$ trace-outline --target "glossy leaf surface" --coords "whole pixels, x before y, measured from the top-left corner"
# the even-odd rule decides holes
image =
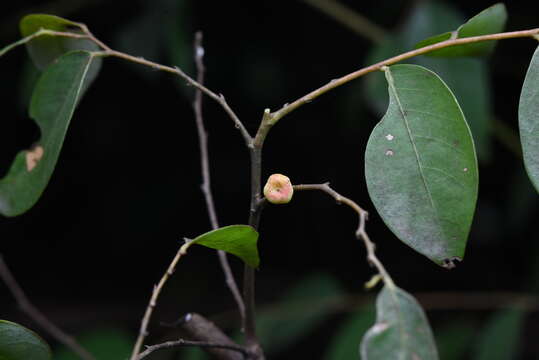
[[[80,97],[94,57],[89,53],[84,51],[70,52],[63,56],[56,62],[46,69],[38,81],[33,93],[30,108],[30,117],[35,120],[41,130],[41,138],[32,148],[18,153],[7,175],[0,180],[0,213],[6,216],[15,216],[23,213],[32,207],[37,201],[43,192],[49,181],[56,164],[73,112]]]
[[[255,268],[259,266],[259,258],[257,246],[258,237],[258,233],[253,227],[246,225],[229,225],[203,234],[194,239],[187,244],[189,247],[195,244],[201,245],[218,250],[222,250],[226,252],[237,256],[250,266]]]
[[[420,42],[414,47],[419,48],[423,47],[451,39],[464,38],[484,35],[496,33],[503,31],[507,18],[506,6],[502,3],[498,3],[484,10],[459,27],[457,30],[434,36]],[[466,44],[455,46],[433,51],[427,54],[429,56],[442,56],[446,57],[467,56],[479,56],[486,55],[492,52],[495,46],[495,41],[481,42],[470,44]]]
[[[0,320],[0,360],[51,360],[51,351],[47,343],[40,337],[32,331],[20,325],[4,320]]]
[[[441,266],[451,266],[454,259],[463,257],[476,203],[478,182],[477,163],[471,134],[458,103],[449,89],[435,73],[416,65],[396,65],[386,69],[390,101],[387,112],[371,133],[365,155],[365,172],[369,194],[378,212],[386,224],[400,240]]]
[[[539,193],[539,85],[539,46],[534,53],[526,75],[521,94],[519,106],[519,125],[524,161],[527,173]]]
[[[394,285],[386,285],[379,294],[376,303],[376,322],[363,337],[360,347],[361,360],[435,360],[439,358],[430,326],[422,308],[412,296]]]

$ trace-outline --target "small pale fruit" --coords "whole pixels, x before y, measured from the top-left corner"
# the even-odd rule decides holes
[[[287,176],[280,174],[273,174],[268,178],[267,182],[264,187],[263,191],[264,195],[269,202],[275,204],[284,204],[289,203],[293,195],[293,187],[290,180]]]

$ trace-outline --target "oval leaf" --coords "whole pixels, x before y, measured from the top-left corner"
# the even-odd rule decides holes
[[[377,299],[376,304],[377,313],[375,325],[364,335],[360,347],[361,360],[386,360],[390,359],[409,360],[435,360],[439,358],[432,332],[427,319],[421,307],[411,295],[394,285],[385,285]]]
[[[4,320],[0,320],[0,359],[5,360],[47,360],[51,359],[51,350],[45,341],[40,337],[30,330],[20,325]]]
[[[32,207],[41,195],[49,181],[55,166],[71,119],[76,105],[81,95],[94,58],[92,54],[84,51],[75,51],[63,56],[43,73],[35,87],[30,106],[30,115],[39,126],[42,135],[39,141],[29,150],[21,151],[16,157],[6,177],[0,180],[0,213],[6,216],[15,216],[23,213]]]
[[[519,105],[519,126],[525,166],[529,177],[539,193],[539,89],[537,84],[539,84],[539,46],[535,51],[526,75],[521,94]]]
[[[369,194],[378,212],[386,224],[403,242],[440,265],[447,267],[453,267],[452,260],[462,259],[476,203],[478,182],[477,164],[472,137],[459,105],[450,90],[435,73],[416,65],[396,65],[384,70],[389,87],[390,102],[387,112],[371,133],[365,155],[365,173]]]
[[[415,45],[416,49],[451,39],[471,37],[497,33],[503,31],[507,18],[506,6],[502,3],[498,3],[484,10],[478,14],[454,31],[434,36],[424,40]],[[493,51],[495,44],[494,40],[487,42],[481,42],[454,46],[430,52],[427,56],[441,56],[445,57],[468,56],[481,56],[489,54]]]
[[[258,233],[253,227],[246,225],[230,225],[206,233],[199,236],[186,244],[185,250],[192,245],[196,244],[205,246],[214,249],[223,251],[237,256],[242,259],[245,263],[254,268],[259,267],[259,258],[257,246]]]

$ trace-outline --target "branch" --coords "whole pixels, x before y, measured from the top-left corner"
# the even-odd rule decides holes
[[[168,279],[173,273],[177,264],[180,259],[185,253],[183,247],[180,248],[170,264],[167,270],[159,282],[154,288],[151,298],[144,315],[138,337],[134,346],[130,360],[137,360],[141,348],[145,338],[148,333],[147,328],[158,298],[161,291],[164,285]]]
[[[223,344],[209,342],[193,341],[181,339],[175,341],[169,341],[164,343],[148,346],[146,350],[140,354],[139,359],[142,359],[154,352],[158,350],[184,346],[206,348],[223,349],[232,350],[240,353],[243,359],[248,359],[249,354],[243,347],[235,345]]]
[[[31,303],[11,272],[0,253],[0,276],[14,297],[21,310],[25,313],[59,342],[63,344],[77,354],[81,359],[88,360],[95,360],[95,358],[77,342],[74,338],[63,331],[53,323]]]
[[[368,217],[368,212],[361,208],[357,203],[350,199],[341,195],[331,188],[327,182],[323,184],[312,184],[294,185],[293,187],[295,191],[310,190],[317,190],[325,192],[332,197],[339,203],[345,204],[354,210],[359,215],[359,222],[358,227],[355,233],[356,238],[363,241],[367,251],[367,258],[370,264],[374,266],[384,281],[384,283],[390,286],[395,286],[393,281],[381,262],[377,257],[375,253],[375,244],[370,239],[365,229],[366,221]]]
[[[306,3],[317,9],[358,34],[370,40],[375,43],[380,43],[386,35],[384,29],[373,23],[367,18],[345,5],[333,0],[302,0]]]
[[[211,188],[211,183],[209,163],[209,156],[207,140],[207,133],[204,124],[202,112],[202,91],[197,89],[193,103],[193,106],[199,139],[200,151],[201,169],[203,182],[201,188],[203,192],[212,229],[218,229],[219,225]],[[242,323],[244,322],[245,316],[245,305],[229,264],[226,253],[221,250],[217,250],[218,257],[225,276],[225,280],[237,304]],[[205,66],[203,62],[204,50],[202,43],[203,36],[201,32],[196,32],[194,46],[195,61],[197,72],[197,83],[204,85]]]
[[[188,337],[200,342],[223,344],[230,346],[230,350],[227,350],[215,348],[208,348],[206,351],[217,358],[223,360],[243,360],[247,354],[247,358],[252,359],[253,353],[246,347],[241,347],[231,339],[218,327],[213,323],[197,313],[189,313],[184,318],[182,324],[182,329],[187,333]],[[241,348],[240,352],[237,351]]]
[[[272,126],[276,123],[283,117],[303,105],[311,102],[321,95],[329,91],[369,73],[379,70],[384,66],[388,66],[413,57],[431,52],[436,50],[453,46],[474,43],[478,42],[528,37],[536,38],[539,34],[539,28],[527,30],[499,33],[472,37],[453,39],[448,40],[406,52],[361,69],[331,81],[325,85],[313,91],[289,104],[284,105],[282,108],[275,112],[270,114],[268,125]]]

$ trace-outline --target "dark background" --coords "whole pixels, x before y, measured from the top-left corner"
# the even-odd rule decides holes
[[[0,218],[0,251],[33,302],[55,321],[76,335],[104,325],[120,328],[134,336],[154,283],[160,278],[184,236],[192,238],[210,229],[202,196],[197,134],[190,104],[192,90],[172,76],[114,59],[106,59],[102,71],[75,113],[55,172],[40,202],[26,214],[15,218]],[[294,183],[317,183],[330,181],[334,188],[372,212],[367,230],[378,246],[378,254],[399,286],[425,300],[430,293],[478,294],[480,312],[471,312],[470,305],[443,300],[426,305],[435,328],[454,315],[483,318],[500,305],[495,295],[504,292],[533,296],[538,288],[539,199],[525,175],[521,159],[493,135],[491,161],[480,165],[480,189],[478,206],[464,261],[451,271],[444,270],[398,241],[379,219],[367,194],[363,171],[363,153],[369,133],[380,117],[370,109],[360,86],[345,85],[286,117],[270,132],[264,151],[264,178],[275,172],[287,174]],[[33,12],[46,12],[86,23],[97,37],[114,48],[192,71],[191,41],[195,30],[204,31],[208,88],[224,94],[251,133],[255,132],[265,107],[274,110],[331,80],[362,67],[373,44],[300,1],[81,1],[8,1],[0,5],[0,44],[17,41],[19,16]],[[330,273],[350,294],[364,295],[362,284],[374,273],[366,264],[364,246],[354,238],[356,215],[321,193],[298,193],[290,205],[268,207],[263,214],[260,240],[261,266],[257,274],[258,304],[272,304],[283,291],[314,272]],[[242,138],[222,109],[206,97],[204,111],[209,138],[213,190],[221,226],[247,222],[249,199],[249,159]],[[190,310],[217,317],[234,309],[234,304],[225,286],[215,253],[203,248],[192,249],[166,287],[153,319],[171,322]],[[26,114],[31,68],[25,49],[19,48],[0,59],[2,119],[0,123],[0,173],[3,177],[16,153],[38,139],[40,133]],[[487,64],[493,83],[493,115],[513,132],[517,132],[517,109],[521,85],[535,45],[529,38],[501,42]],[[389,31],[396,30],[416,1],[341,1]],[[507,31],[539,27],[537,12],[524,2],[509,2]],[[539,358],[536,336],[539,331],[537,300],[527,315],[521,343],[521,358]],[[19,312],[8,290],[0,283],[0,317],[36,328],[32,321]],[[292,349],[305,358],[316,358],[331,326],[317,332],[316,344],[300,343]],[[466,19],[492,4],[486,1],[451,1]],[[230,258],[235,272],[241,278],[241,262]],[[155,324],[153,334],[167,334]]]

